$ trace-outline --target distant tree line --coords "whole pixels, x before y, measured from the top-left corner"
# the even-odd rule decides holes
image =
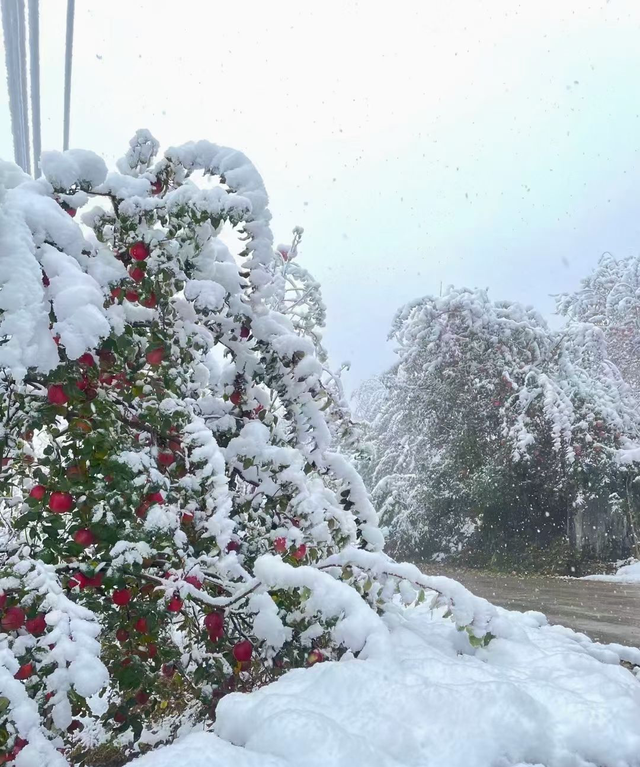
[[[575,556],[622,557],[638,551],[639,466],[640,418],[637,395],[640,391],[640,258],[617,261],[608,254],[574,294],[557,297],[558,311],[566,317],[565,325],[555,330],[534,309],[509,301],[492,301],[485,290],[448,288],[441,297],[426,296],[401,307],[394,320],[390,337],[396,342],[398,359],[389,371],[363,384],[355,394],[355,413],[364,422],[367,437],[359,465],[389,533],[389,547],[399,553],[424,558],[459,552],[486,560],[512,557],[529,548],[544,550],[555,548],[570,562]]]

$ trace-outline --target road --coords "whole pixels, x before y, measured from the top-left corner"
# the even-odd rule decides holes
[[[543,612],[551,622],[564,625],[586,634],[597,641],[611,642],[640,647],[640,584],[631,585],[575,579],[534,576],[496,575],[470,570],[445,570],[428,567],[425,571],[455,578],[477,595],[481,596],[500,606],[521,611],[532,610]]]

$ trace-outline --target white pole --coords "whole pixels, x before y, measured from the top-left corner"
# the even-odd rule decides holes
[[[75,0],[68,0],[67,5],[66,36],[65,63],[64,111],[63,146],[63,150],[67,150],[69,146],[70,116],[71,82],[72,64],[73,38]]]

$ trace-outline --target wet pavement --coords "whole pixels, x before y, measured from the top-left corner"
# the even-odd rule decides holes
[[[632,585],[575,579],[538,576],[495,575],[478,571],[444,568],[424,567],[425,572],[455,578],[477,595],[483,597],[500,606],[521,611],[532,610],[545,613],[551,623],[558,623],[584,633],[597,641],[611,642],[640,647],[640,584]]]

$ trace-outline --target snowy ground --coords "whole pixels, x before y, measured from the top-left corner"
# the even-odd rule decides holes
[[[500,611],[502,633],[485,648],[473,649],[465,632],[458,632],[450,622],[420,606],[388,617],[389,635],[375,637],[358,659],[318,665],[289,673],[277,682],[250,694],[231,694],[222,701],[214,732],[197,732],[134,761],[135,767],[228,767],[481,767],[523,767],[528,764],[552,767],[640,767],[640,678],[619,663],[620,659],[640,665],[640,650],[593,643],[585,636],[559,626],[548,626],[542,614]]]
[[[623,583],[635,583],[640,584],[640,561],[635,560],[630,563],[619,567],[617,571],[614,575],[595,575],[585,576],[583,580],[592,580]]]

